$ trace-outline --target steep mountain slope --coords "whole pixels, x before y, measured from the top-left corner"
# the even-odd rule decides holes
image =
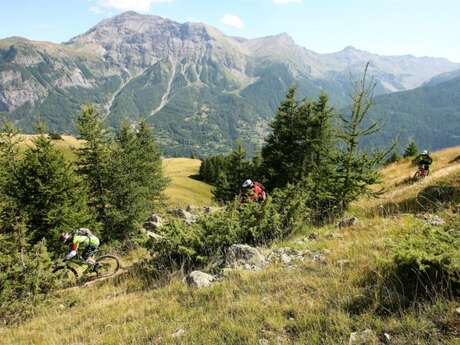
[[[340,52],[332,54],[319,54],[299,46],[286,34],[250,40],[226,36],[215,28],[199,23],[179,23],[160,17],[128,12],[103,21],[85,33],[61,45],[16,38],[0,40],[0,117],[13,119],[22,130],[32,130],[33,122],[39,119],[46,121],[54,131],[74,131],[73,121],[82,103],[90,102],[98,104],[106,114],[108,123],[115,126],[123,117],[133,121],[146,118],[157,130],[165,154],[182,155],[194,152],[202,154],[224,152],[239,138],[247,143],[250,151],[259,146],[267,130],[267,124],[290,85],[297,84],[301,97],[314,97],[325,90],[337,106],[347,105],[350,88],[350,74],[360,74],[366,61],[371,61],[370,73],[376,77],[379,94],[414,88],[442,73],[450,72],[460,67],[444,59],[380,56],[349,47]]]
[[[380,96],[376,98],[376,104],[373,110],[373,117],[384,119],[384,131],[374,139],[374,143],[383,144],[388,143],[392,136],[400,134],[400,144],[405,145],[410,138],[415,138],[421,147],[433,150],[457,145],[460,140],[460,76],[447,81],[432,85],[425,86],[409,91]]]
[[[375,214],[365,215],[370,207],[367,200],[352,211],[359,214],[359,223],[349,228],[338,229],[333,226],[314,228],[307,226],[292,238],[267,248],[260,248],[263,254],[278,250],[284,253],[282,259],[258,271],[228,270],[224,276],[210,286],[199,289],[184,285],[181,273],[155,275],[155,271],[133,263],[149,257],[145,251],[137,251],[122,259],[124,271],[120,276],[81,288],[74,288],[56,292],[48,296],[47,302],[32,308],[30,319],[15,326],[0,325],[0,344],[14,345],[35,344],[89,344],[93,345],[120,344],[146,345],[161,344],[348,344],[351,333],[365,331],[376,335],[366,343],[372,344],[389,343],[398,345],[417,344],[459,344],[458,298],[444,298],[439,292],[434,302],[421,299],[407,307],[403,299],[392,309],[382,308],[377,299],[382,260],[391,259],[391,247],[405,235],[414,235],[414,229],[427,228],[426,222],[414,215],[419,210],[382,217]],[[436,161],[443,161],[436,173],[450,179],[458,191],[458,163],[447,163],[460,155],[460,147],[436,153]],[[405,161],[386,168],[383,172],[386,183],[391,189],[383,198],[386,203],[393,191],[406,190],[393,184],[404,179],[408,162]],[[440,181],[437,176],[413,185],[412,193],[401,193],[396,201],[405,201],[423,189]],[[290,258],[291,252],[319,253],[311,260],[308,255],[301,260]],[[393,290],[385,288],[384,297],[390,300]],[[458,217],[447,212],[440,215],[445,219]]]

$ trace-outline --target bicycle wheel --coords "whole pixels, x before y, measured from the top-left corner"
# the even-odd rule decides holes
[[[61,265],[53,269],[53,272],[58,280],[61,288],[77,285],[78,281],[78,273],[76,269],[68,265]]]
[[[419,170],[414,174],[413,179],[415,181],[419,181],[419,180],[424,178],[422,171]]]
[[[109,277],[115,274],[120,268],[120,263],[118,257],[117,257],[113,255],[104,255],[96,259],[97,265],[97,269],[96,267],[95,271],[97,274],[98,278],[107,277]]]

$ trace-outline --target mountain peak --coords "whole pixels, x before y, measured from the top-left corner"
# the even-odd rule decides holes
[[[350,46],[346,46],[342,51],[347,52],[354,52],[361,51],[353,46],[349,45]]]

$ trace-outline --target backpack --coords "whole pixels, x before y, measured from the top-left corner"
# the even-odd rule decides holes
[[[90,237],[94,236],[92,232],[87,228],[81,228],[77,230],[76,229],[75,235],[81,236],[85,236]]]
[[[254,185],[259,187],[262,190],[263,194],[263,200],[265,200],[267,196],[267,193],[265,188],[261,183],[254,181]]]

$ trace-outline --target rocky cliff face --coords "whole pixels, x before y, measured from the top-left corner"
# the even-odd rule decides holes
[[[31,130],[33,121],[38,118],[47,121],[53,130],[74,131],[73,122],[82,103],[90,102],[98,104],[107,117],[108,124],[116,125],[121,118],[127,118],[131,121],[146,119],[155,127],[165,152],[171,154],[225,152],[237,138],[242,138],[253,150],[259,145],[266,132],[268,122],[289,86],[296,84],[302,96],[314,97],[324,89],[330,96],[332,101],[339,106],[346,103],[350,86],[349,73],[360,74],[367,60],[371,62],[371,72],[379,83],[378,92],[384,93],[415,88],[439,74],[452,71],[460,66],[443,59],[380,56],[349,47],[340,52],[332,54],[319,54],[299,46],[286,34],[250,40],[226,36],[214,28],[203,24],[191,23],[180,24],[164,18],[128,12],[103,21],[85,33],[61,45],[16,38],[0,40],[0,116],[12,119],[24,130]]]

